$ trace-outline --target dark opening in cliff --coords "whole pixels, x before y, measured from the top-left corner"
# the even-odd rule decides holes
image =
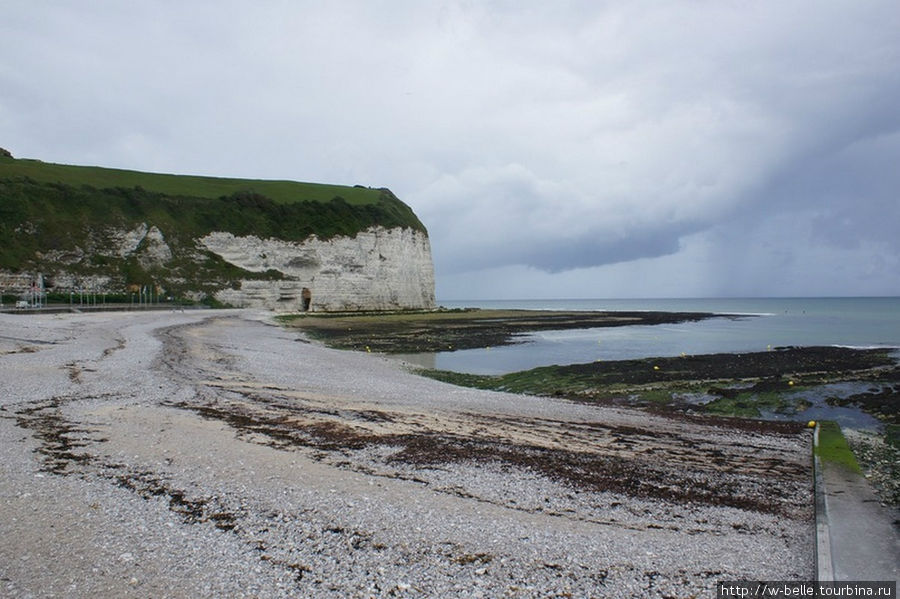
[[[303,288],[301,293],[302,305],[302,311],[309,311],[311,307],[311,290],[308,288]]]

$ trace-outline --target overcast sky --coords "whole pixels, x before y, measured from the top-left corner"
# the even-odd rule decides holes
[[[387,186],[414,209],[430,231],[439,299],[518,298],[900,295],[900,4],[897,0],[647,1],[253,1],[104,1],[0,0],[0,145],[18,157],[163,172]]]

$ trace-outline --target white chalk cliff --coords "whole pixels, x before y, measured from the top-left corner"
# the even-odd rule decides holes
[[[331,311],[354,310],[428,309],[434,307],[434,273],[429,240],[426,233],[408,228],[386,228],[376,225],[358,233],[353,237],[339,236],[323,241],[314,236],[300,242],[245,236],[239,237],[227,232],[213,232],[198,240],[198,245],[216,254],[229,263],[251,272],[279,271],[282,280],[243,280],[229,288],[219,290],[214,295],[219,301],[239,307],[261,307],[282,311]]]

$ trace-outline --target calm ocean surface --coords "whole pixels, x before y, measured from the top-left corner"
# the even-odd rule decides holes
[[[725,352],[763,351],[770,347],[786,346],[837,345],[860,347],[900,347],[900,298],[787,298],[743,299],[720,299],[561,300],[495,301],[444,301],[439,304],[448,308],[474,307],[508,309],[592,310],[615,311],[689,311],[718,313],[724,316],[694,323],[543,332],[522,336],[518,345],[404,357],[427,367],[482,374],[499,374],[546,365],[663,356]]]

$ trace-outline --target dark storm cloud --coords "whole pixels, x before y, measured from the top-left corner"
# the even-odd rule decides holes
[[[659,2],[274,2],[23,2],[6,2],[0,22],[0,145],[23,157],[151,170],[388,186],[413,207],[429,228],[439,277],[465,285],[465,272],[489,269],[514,277],[542,278],[549,272],[573,294],[596,293],[582,281],[614,279],[617,287],[644,293],[643,280],[676,271],[669,294],[723,293],[739,284],[743,293],[765,293],[775,280],[780,288],[841,290],[820,263],[837,265],[863,289],[884,291],[883,278],[898,273],[896,173],[900,95],[900,9],[895,1]]]

